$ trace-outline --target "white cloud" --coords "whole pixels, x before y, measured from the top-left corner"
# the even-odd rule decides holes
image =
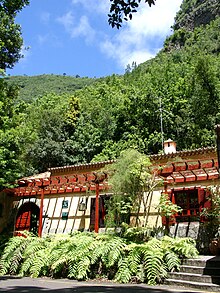
[[[91,13],[94,13],[94,11],[99,13],[103,13],[103,14],[107,15],[109,10],[110,5],[110,1],[102,0],[72,0],[72,4],[74,5],[79,4],[83,6],[84,8],[85,9]]]
[[[57,21],[63,25],[68,33],[70,34],[71,38],[82,37],[84,37],[86,42],[89,43],[91,43],[94,39],[96,34],[94,29],[90,25],[88,17],[84,15],[82,16],[76,21],[71,11],[70,11],[64,15],[63,16],[58,18]]]
[[[131,64],[134,60],[138,64],[143,62],[153,57],[159,50],[159,44],[165,40],[165,37],[170,34],[172,26],[174,22],[174,18],[181,4],[182,0],[157,0],[155,6],[149,7],[145,4],[142,4],[139,8],[137,13],[133,15],[133,20],[123,24],[122,28],[118,32],[112,39],[108,38],[102,42],[100,44],[101,51],[109,57],[115,59],[121,67],[125,68],[127,64]]]
[[[37,35],[37,41],[39,45],[42,45],[48,41],[48,36],[49,38],[48,34],[44,35]]]
[[[139,64],[155,56],[155,54],[159,51],[166,36],[171,33],[171,27],[174,22],[174,18],[181,4],[182,0],[157,0],[155,6],[149,7],[146,3],[142,3],[138,9],[138,12],[133,15],[133,20],[126,22],[124,22],[120,30],[114,29],[107,36],[106,24],[108,29],[107,20],[104,28],[96,25],[94,30],[90,23],[101,14],[107,18],[111,2],[104,0],[71,0],[75,11],[80,11],[82,15],[76,14],[70,11],[57,19],[59,23],[61,23],[72,38],[83,37],[87,43],[92,43],[95,39],[94,46],[98,46],[102,53],[109,58],[116,60],[119,66],[124,69],[127,65],[132,63],[133,61]]]
[[[94,40],[95,34],[95,30],[90,26],[89,21],[87,16],[82,16],[79,21],[79,24],[73,28],[72,27],[71,36],[73,38],[81,36],[84,36],[87,42],[92,42]]]
[[[74,17],[72,12],[70,11],[68,12],[64,15],[60,17],[57,18],[57,21],[63,25],[68,32],[72,30],[72,28],[74,25]]]
[[[50,16],[51,16],[49,12],[43,12],[42,14],[41,12],[40,18],[42,23],[47,24],[48,24],[50,20]]]
[[[52,33],[49,33],[45,34],[38,34],[36,37],[37,42],[40,47],[42,47],[49,44],[52,47],[58,48],[62,48],[63,47],[63,43],[58,36]]]
[[[158,34],[165,36],[170,30],[171,25],[173,24],[175,15],[181,4],[182,0],[157,0],[155,5],[150,8],[146,4],[141,6],[139,12],[133,16],[133,20],[128,23],[131,31],[135,31],[137,34],[141,34],[143,36],[150,36]]]

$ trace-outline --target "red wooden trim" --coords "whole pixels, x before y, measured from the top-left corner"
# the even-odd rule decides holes
[[[213,160],[212,159],[209,159],[205,160],[199,160],[200,162],[200,167],[201,169],[206,168],[212,168],[213,166]]]
[[[186,166],[187,168],[186,163],[187,162],[177,162],[175,163],[174,164],[175,172],[183,171],[186,170]]]
[[[187,164],[187,170],[193,170],[198,169],[200,165],[199,162],[200,161],[188,161]]]
[[[197,169],[199,170],[194,170],[193,172],[195,175],[197,180],[207,180],[208,175],[206,173],[203,169]]]
[[[95,232],[98,233],[99,229],[99,183],[96,183],[96,194],[95,209]]]
[[[39,223],[38,232],[38,236],[41,237],[42,235],[42,223],[43,213],[43,209],[44,193],[44,186],[41,190],[41,197],[40,208]]]

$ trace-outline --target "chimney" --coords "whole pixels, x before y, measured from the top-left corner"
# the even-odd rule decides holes
[[[169,139],[166,141],[164,141],[164,153],[167,154],[176,153],[176,142],[172,141],[174,140]]]

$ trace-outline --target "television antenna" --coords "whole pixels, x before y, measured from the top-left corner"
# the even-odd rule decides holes
[[[163,112],[169,115],[170,116],[173,114],[169,112],[164,109],[163,110],[162,104],[162,100],[160,96],[159,99],[159,110],[157,110],[157,112],[159,111],[160,113],[160,124],[161,132],[161,136],[162,152],[164,148],[164,137],[163,122]]]

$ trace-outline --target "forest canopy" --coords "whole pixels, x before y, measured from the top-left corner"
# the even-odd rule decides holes
[[[170,138],[176,141],[178,150],[191,149],[215,145],[215,138],[214,125],[220,123],[220,18],[217,13],[215,19],[192,30],[187,27],[174,28],[173,34],[165,40],[163,49],[158,53],[156,57],[138,66],[130,66],[124,75],[114,75],[99,79],[92,79],[76,77],[45,75],[33,77],[5,77],[0,103],[5,118],[1,126],[0,151],[2,166],[2,186],[6,182],[13,181],[9,174],[22,175],[30,175],[34,173],[46,171],[48,167],[54,167],[114,159],[118,157],[123,150],[131,148],[148,155],[162,152],[161,143],[163,134],[165,140]],[[15,165],[19,168],[18,172],[9,172],[6,177],[5,168],[12,171]],[[163,120],[163,133],[161,131],[161,112]],[[10,167],[5,163],[7,159],[12,161]],[[15,90],[14,85],[19,85],[19,93]],[[191,1],[194,5],[192,11],[195,11],[195,1]],[[12,143],[11,136],[16,138]],[[13,148],[15,152],[9,152]]]

